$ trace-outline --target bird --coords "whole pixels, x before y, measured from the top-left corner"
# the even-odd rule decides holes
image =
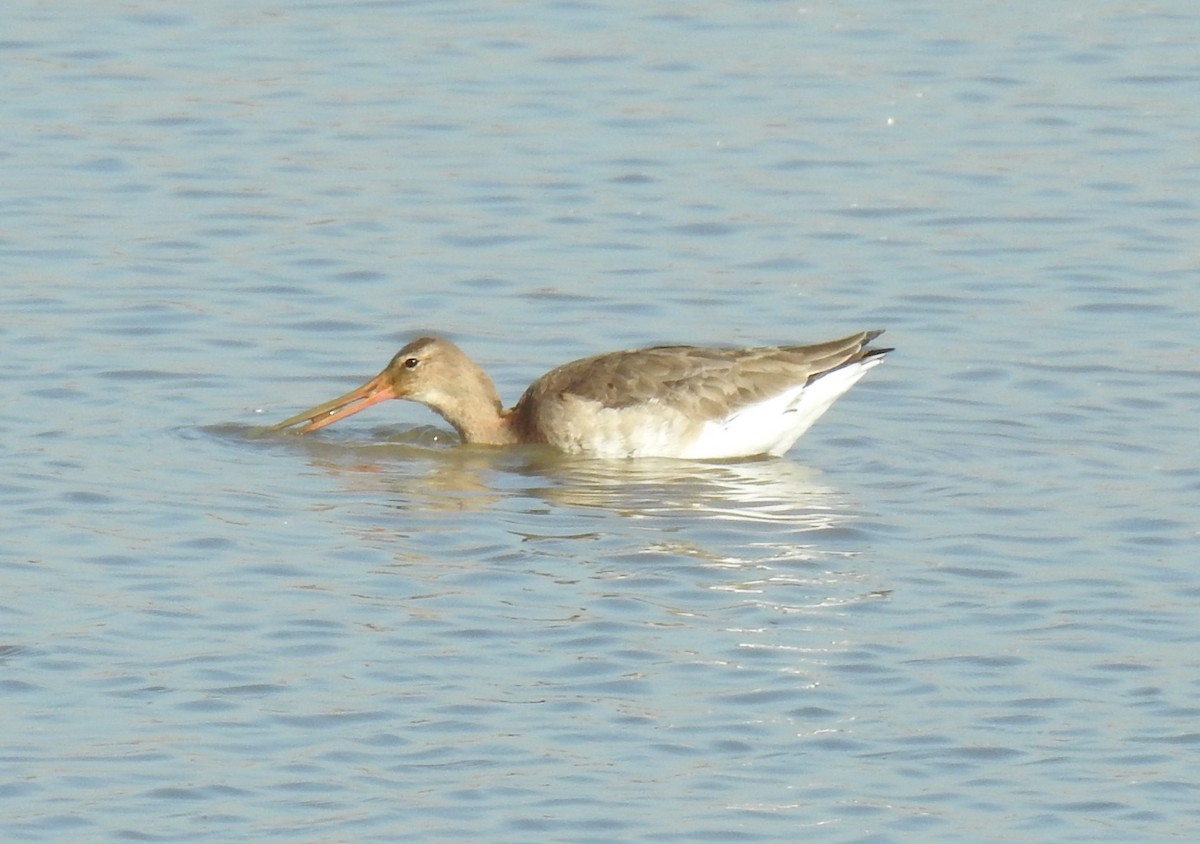
[[[484,370],[451,341],[430,335],[408,342],[378,375],[346,394],[292,416],[271,427],[275,432],[298,427],[299,433],[310,433],[388,399],[407,399],[427,405],[455,429],[463,443],[496,446],[542,443],[567,453],[602,458],[652,457],[717,460],[783,455],[821,415],[893,349],[868,346],[883,330],[868,330],[823,343],[742,348],[666,345],[605,353],[561,365],[535,380],[512,408],[505,410],[494,384]]]

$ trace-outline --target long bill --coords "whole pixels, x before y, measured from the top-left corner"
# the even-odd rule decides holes
[[[398,397],[391,381],[384,372],[357,388],[337,398],[299,413],[273,426],[270,430],[277,431],[306,423],[299,433],[310,433],[380,402]]]

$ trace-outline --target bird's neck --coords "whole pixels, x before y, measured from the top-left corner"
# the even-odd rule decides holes
[[[463,443],[485,445],[510,445],[518,443],[518,438],[510,423],[510,416],[502,411],[498,402],[494,405],[462,406],[452,415],[439,409],[440,414],[456,429]]]
[[[425,402],[456,429],[463,443],[486,445],[511,445],[520,441],[511,423],[511,416],[503,410],[501,401],[492,380],[477,366],[472,364],[460,373],[454,384],[446,387],[436,399]]]

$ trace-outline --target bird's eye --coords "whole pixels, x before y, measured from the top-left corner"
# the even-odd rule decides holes
[[[403,366],[408,369],[413,369],[417,367],[420,363],[419,359],[415,357],[408,357],[403,362]]]

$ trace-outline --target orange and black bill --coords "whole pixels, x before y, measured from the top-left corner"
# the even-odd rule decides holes
[[[384,372],[357,388],[337,398],[299,413],[273,426],[271,430],[278,431],[300,425],[299,433],[303,434],[312,432],[359,412],[377,403],[397,397],[393,384]]]

